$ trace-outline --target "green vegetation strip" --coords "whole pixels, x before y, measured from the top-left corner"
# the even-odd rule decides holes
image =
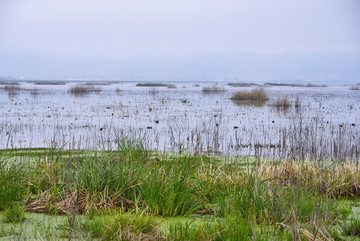
[[[306,162],[286,160],[264,160],[257,158],[236,158],[193,156],[182,153],[156,153],[148,151],[140,140],[125,139],[118,143],[118,149],[110,151],[79,151],[56,149],[36,149],[0,150],[0,238],[9,239],[21,239],[25,237],[36,239],[73,239],[132,240],[312,240],[326,240],[352,238],[360,236],[359,202],[356,201],[359,196],[359,167],[352,163]]]

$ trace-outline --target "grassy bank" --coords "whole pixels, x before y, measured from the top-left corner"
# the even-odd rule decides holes
[[[359,168],[357,163],[333,162],[312,162],[279,160],[275,161],[241,157],[225,162],[218,157],[194,156],[181,153],[155,153],[146,149],[145,144],[138,140],[121,139],[116,150],[108,151],[80,151],[57,149],[40,149],[2,150],[0,162],[0,237],[7,239],[88,239],[117,240],[327,240],[353,238],[360,235],[360,221],[356,207],[359,194]]]

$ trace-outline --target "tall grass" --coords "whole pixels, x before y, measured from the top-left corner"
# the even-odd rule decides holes
[[[120,213],[113,219],[105,230],[101,240],[115,240],[113,239],[120,240],[159,240],[163,239],[160,231],[157,226],[157,222],[152,218],[142,213],[134,214],[136,215],[131,215],[127,213]]]
[[[197,168],[197,164],[195,164],[193,159],[187,156],[177,158],[174,161],[170,160],[159,163],[155,162],[149,164],[151,165],[147,175],[143,176],[142,180],[143,184],[141,190],[145,202],[148,206],[150,211],[155,215],[170,216],[175,216],[179,215],[186,216],[192,213],[202,207],[202,205],[198,198],[197,192],[200,186],[196,184],[195,169]]]
[[[25,208],[23,204],[16,202],[6,209],[4,213],[4,222],[7,223],[20,223],[24,221],[25,217]]]
[[[117,212],[113,212],[109,214],[105,213],[101,216],[98,216],[90,219],[86,218],[79,219],[74,227],[70,227],[66,221],[58,225],[58,229],[62,231],[60,235],[64,238],[68,236],[72,228],[76,231],[73,237],[77,239],[94,240],[92,239],[109,240],[131,240],[129,241],[138,240],[166,240],[159,228],[159,223],[153,218],[143,213],[124,212],[122,209]]]
[[[183,241],[188,240],[250,240],[253,238],[253,234],[252,227],[244,221],[234,217],[230,219],[216,220],[212,222],[204,222],[199,224],[195,224],[188,222],[183,223],[179,222],[178,223],[170,224],[168,229],[167,238],[169,240]]]
[[[122,131],[118,131],[114,133],[114,137],[115,147],[117,149],[119,156],[120,159],[126,160],[130,160],[130,161],[134,160],[138,161],[143,160],[147,160],[151,154],[149,153],[147,141],[148,143],[147,137],[145,134],[139,133],[136,134],[132,133],[128,134]]]
[[[54,203],[55,206],[65,213],[69,213],[73,201],[77,199],[77,212],[85,214],[89,214],[94,211],[97,213],[102,209],[113,209],[117,207],[127,207],[133,204],[131,200],[135,198],[141,184],[139,178],[139,163],[129,160],[125,160],[111,154],[98,155],[96,152],[93,156],[77,157],[69,160],[70,167],[68,167],[64,174],[61,182],[66,183],[65,190],[65,195],[60,203]]]
[[[23,180],[22,170],[23,166],[21,164],[9,159],[1,158],[0,161],[0,210],[3,210],[9,207],[16,201],[21,201],[24,197],[26,193],[26,186]]]
[[[226,194],[226,198],[222,200],[223,202],[221,212],[226,216],[238,215],[245,220],[250,220],[252,223],[257,224],[266,225],[280,223],[290,223],[295,220],[297,220],[305,223],[311,221],[313,215],[315,215],[319,210],[324,213],[326,212],[328,203],[318,195],[314,195],[314,192],[309,191],[301,187],[292,185],[286,186],[273,184],[267,181],[262,181],[254,172],[252,175],[241,174],[239,182],[230,190]],[[253,171],[257,172],[258,170]]]

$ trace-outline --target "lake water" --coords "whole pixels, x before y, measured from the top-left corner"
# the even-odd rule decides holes
[[[258,87],[233,87],[221,82],[216,86],[224,91],[208,94],[202,91],[204,87],[212,86],[217,83],[176,82],[170,87],[139,87],[133,82],[113,82],[109,84],[93,85],[99,91],[74,95],[69,90],[80,83],[68,81],[61,85],[20,82],[17,90],[11,90],[4,84],[0,86],[0,131],[1,135],[0,148],[53,147],[92,149],[117,149],[116,141],[119,137],[144,138],[149,148],[158,151],[184,151],[201,155],[260,155],[274,158],[357,159],[360,146],[360,91],[351,89],[347,86],[311,87],[263,86],[270,99],[263,105],[255,105],[247,103],[235,103],[229,99],[236,91],[251,90]],[[280,109],[274,106],[275,100],[285,95],[292,105],[288,108]],[[295,108],[294,101],[298,95],[302,108]]]

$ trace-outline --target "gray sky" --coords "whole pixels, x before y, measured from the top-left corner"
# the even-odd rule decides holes
[[[0,50],[24,50],[39,51],[44,54],[76,58],[99,58],[121,59],[130,57],[155,54],[160,55],[182,55],[217,52],[250,51],[260,53],[278,53],[288,51],[330,51],[339,50],[360,51],[360,0],[166,0],[0,0]]]

